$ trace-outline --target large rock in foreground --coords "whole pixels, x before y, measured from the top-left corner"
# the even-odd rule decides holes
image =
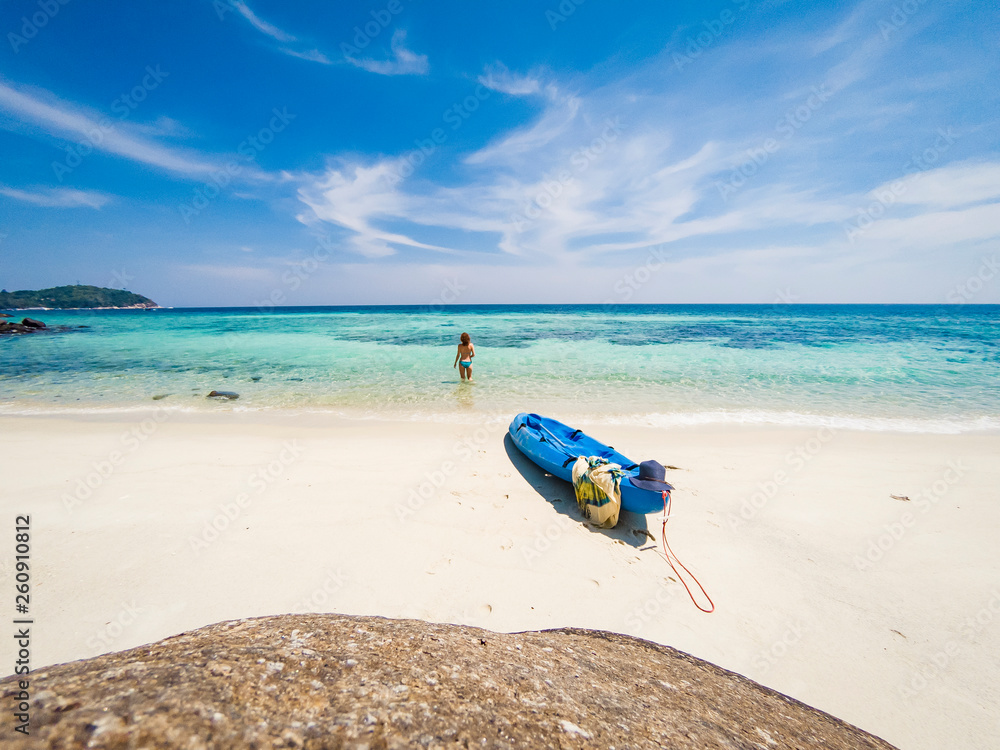
[[[44,669],[31,674],[31,738],[6,731],[5,747],[112,748],[363,747],[662,748],[892,748],[888,744],[834,718],[740,676],[669,648],[618,634],[570,629],[504,635],[462,626],[333,615],[287,615],[217,624],[128,651]],[[0,682],[3,705],[12,706],[18,688],[11,677]]]

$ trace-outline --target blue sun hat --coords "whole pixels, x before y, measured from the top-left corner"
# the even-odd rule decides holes
[[[633,485],[643,489],[655,491],[669,491],[674,489],[672,485],[665,481],[665,470],[664,466],[655,460],[650,460],[640,463],[638,476],[633,476],[629,478]]]

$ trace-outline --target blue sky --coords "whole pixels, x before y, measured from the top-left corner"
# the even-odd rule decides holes
[[[1000,302],[1000,12],[989,3],[897,2],[762,2],[666,3],[595,0],[490,4],[409,0],[325,3],[235,0],[116,3],[99,0],[9,0],[0,10],[0,285],[10,290],[80,282],[132,289],[172,306],[532,302]]]

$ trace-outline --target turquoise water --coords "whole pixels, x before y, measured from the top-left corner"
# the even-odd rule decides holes
[[[1000,428],[1000,308],[993,306],[592,306],[520,306],[293,308],[264,313],[256,309],[203,309],[136,311],[36,311],[29,314],[51,325],[90,326],[65,332],[0,338],[0,413],[161,407],[196,411],[304,409],[373,416],[388,414],[446,419],[455,414],[536,411],[562,416],[663,424],[710,422],[845,424],[869,428],[946,432]],[[469,331],[477,348],[474,385],[460,384],[452,364],[460,332]],[[239,401],[219,404],[204,397],[211,389],[240,392]]]

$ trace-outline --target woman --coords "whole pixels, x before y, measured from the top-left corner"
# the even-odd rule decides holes
[[[471,380],[472,376],[472,359],[475,355],[475,351],[469,334],[464,332],[460,336],[461,343],[458,346],[455,362],[452,367],[459,367],[460,376],[462,380]]]

